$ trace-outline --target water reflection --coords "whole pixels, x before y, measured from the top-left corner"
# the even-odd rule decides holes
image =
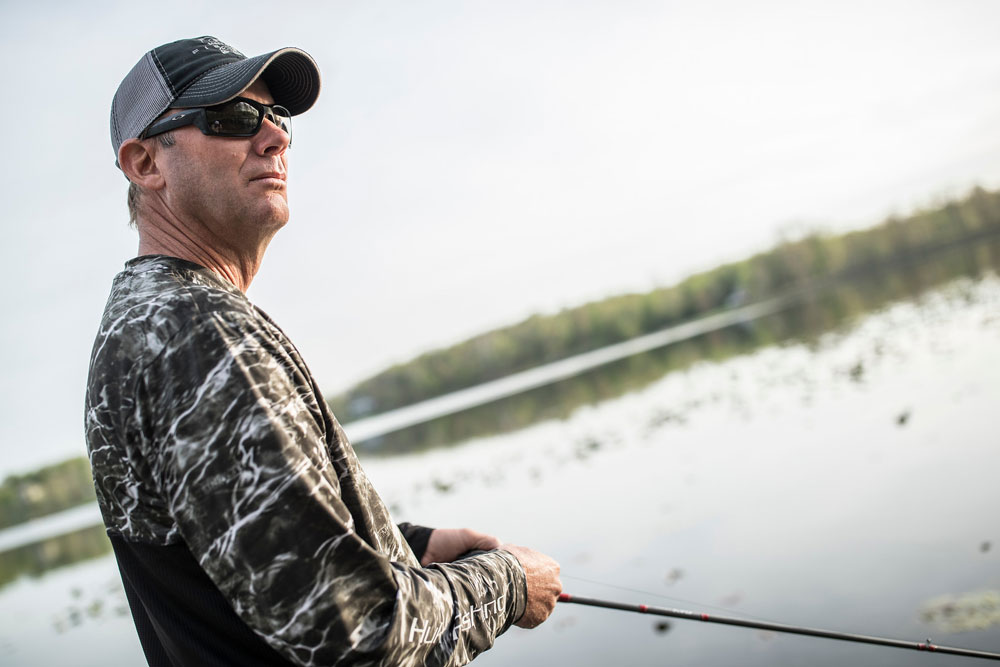
[[[78,531],[0,552],[0,589],[23,576],[37,578],[52,570],[109,554],[112,548],[103,526],[93,526]]]
[[[90,560],[111,556],[112,548],[103,526],[93,526],[0,552],[0,590],[23,577],[41,578],[53,571]],[[83,581],[68,590],[68,602],[59,609],[54,610],[51,622],[54,632],[61,634],[89,622],[99,621],[111,617],[124,617],[130,614],[120,580],[116,577],[98,584],[90,581]]]
[[[685,369],[700,361],[720,361],[771,345],[795,342],[815,342],[819,336],[842,327],[861,316],[899,300],[918,299],[929,290],[960,277],[978,278],[987,272],[1000,270],[1000,241],[993,239],[938,252],[920,262],[912,261],[870,272],[814,292],[795,307],[751,322],[746,322],[618,361],[568,379],[368,440],[357,446],[362,455],[391,455],[453,445],[475,437],[511,432],[548,419],[565,419],[581,406],[595,404],[643,388],[672,371]],[[650,420],[653,427],[672,421],[683,423],[689,406],[680,405],[664,411]],[[862,360],[844,370],[853,381],[863,383],[866,369]],[[904,426],[910,416],[904,409],[896,418]]]

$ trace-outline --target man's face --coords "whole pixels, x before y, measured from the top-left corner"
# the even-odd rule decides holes
[[[187,220],[208,232],[209,244],[227,247],[239,247],[263,237],[268,239],[287,222],[289,215],[286,190],[288,135],[266,119],[254,137],[228,137],[206,136],[196,127],[188,126],[175,130],[176,146],[158,150],[157,163],[161,166],[166,182],[165,195],[167,204],[176,218]],[[260,79],[240,95],[267,104],[274,102],[265,84]]]

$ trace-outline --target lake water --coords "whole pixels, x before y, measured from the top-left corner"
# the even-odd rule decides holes
[[[471,526],[550,553],[562,563],[564,589],[578,595],[690,609],[942,644],[1000,651],[1000,489],[1000,446],[995,411],[1000,399],[1000,251],[988,246],[823,294],[794,309],[623,360],[566,380],[365,443],[365,468],[399,519],[437,526]],[[560,604],[549,621],[535,631],[511,630],[476,665],[963,665],[971,660]],[[0,553],[0,665],[143,665],[110,548],[99,527]]]

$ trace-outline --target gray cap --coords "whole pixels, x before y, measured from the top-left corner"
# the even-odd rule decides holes
[[[293,116],[308,110],[315,102],[320,92],[320,74],[315,61],[304,51],[291,47],[248,58],[237,50],[214,37],[206,36],[173,42],[153,49],[144,55],[120,83],[113,100],[110,119],[112,143],[116,158],[120,146],[126,139],[139,137],[166,109],[209,106],[227,101],[237,96],[260,77],[265,81],[276,103],[286,107]]]

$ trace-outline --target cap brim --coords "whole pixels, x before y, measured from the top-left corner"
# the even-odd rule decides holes
[[[237,96],[259,78],[266,83],[275,102],[287,108],[292,115],[303,113],[315,103],[320,91],[320,74],[317,64],[306,52],[293,47],[288,47],[266,54],[220,66],[209,71],[193,82],[170,106],[180,108],[207,106],[223,103]]]

